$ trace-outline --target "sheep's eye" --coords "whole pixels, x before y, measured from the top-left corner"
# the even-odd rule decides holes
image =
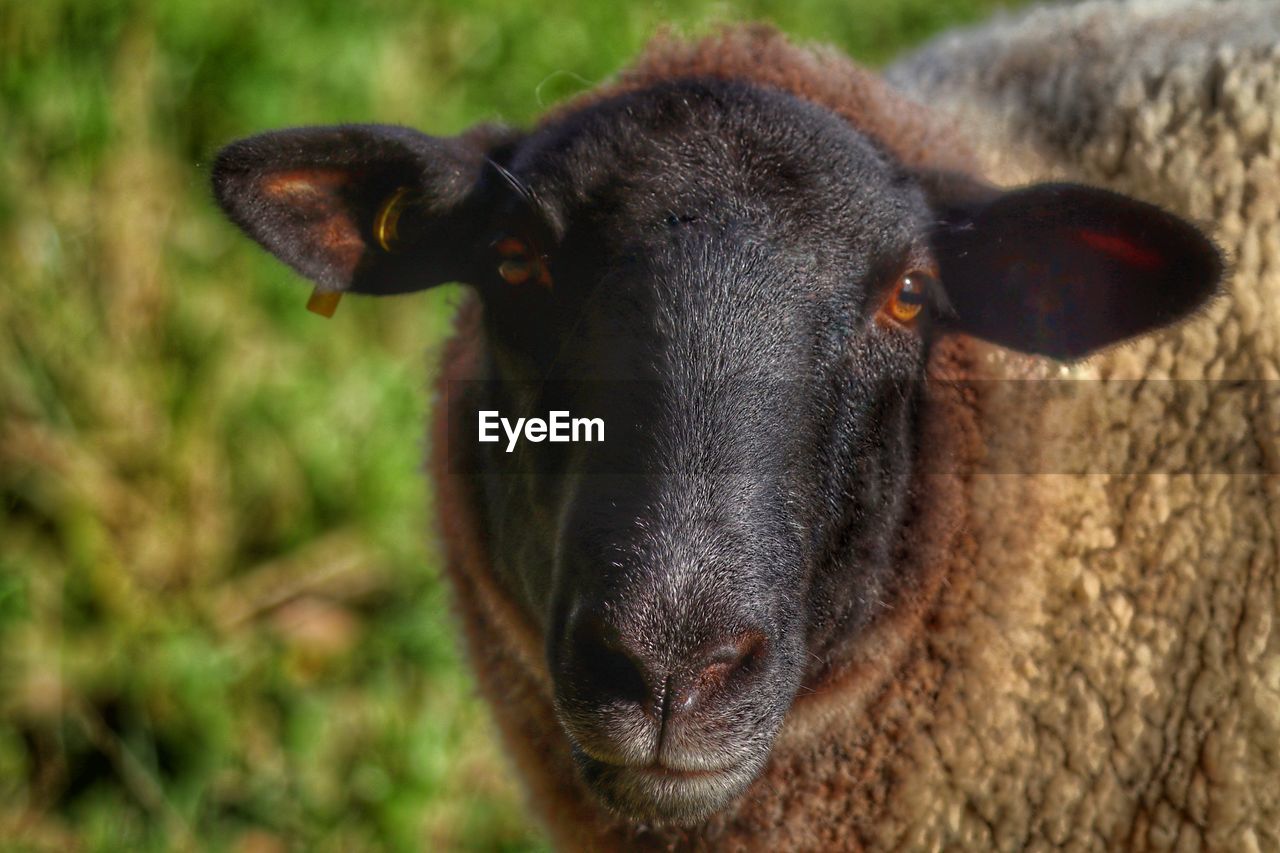
[[[495,242],[494,247],[500,259],[497,270],[501,278],[509,284],[520,285],[532,280],[543,287],[550,288],[552,282],[545,258],[532,248],[530,244],[518,238],[507,236]]]
[[[932,284],[932,277],[929,273],[919,270],[912,270],[901,276],[893,292],[880,312],[888,318],[901,325],[911,325],[924,308],[928,298],[928,292]]]

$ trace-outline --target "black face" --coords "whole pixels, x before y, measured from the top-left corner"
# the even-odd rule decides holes
[[[919,188],[845,122],[783,94],[740,87],[682,84],[625,97],[548,128],[524,143],[508,167],[534,193],[554,251],[547,253],[551,288],[534,287],[514,301],[501,287],[485,291],[496,384],[484,390],[482,407],[531,418],[559,409],[605,420],[604,444],[484,446],[498,572],[543,628],[559,715],[586,780],[612,806],[635,818],[697,820],[740,792],[758,773],[801,680],[837,624],[848,630],[865,621],[889,574],[888,555],[909,483],[916,393],[926,346],[920,317],[897,320],[887,309],[904,274],[927,288],[933,263],[927,241],[931,213]],[[835,543],[859,542],[853,566],[831,559]]]
[[[488,380],[465,389],[450,416],[465,426],[489,409],[512,421],[560,410],[605,421],[604,443],[476,443],[458,457],[475,476],[498,578],[543,632],[559,718],[584,780],[611,809],[641,821],[692,823],[729,804],[759,773],[800,684],[813,677],[836,644],[854,641],[892,602],[903,580],[892,562],[914,470],[927,462],[918,443],[921,387],[931,339],[962,330],[1023,350],[1070,358],[1181,318],[1212,294],[1222,267],[1214,248],[1196,230],[1159,209],[1099,190],[1053,184],[1004,194],[972,182],[909,174],[848,123],[787,94],[739,84],[686,80],[600,101],[522,137],[481,132],[447,141],[389,128],[318,129],[271,134],[232,145],[218,160],[214,187],[231,216],[259,241],[327,289],[389,294],[456,278],[476,285],[484,304]]]

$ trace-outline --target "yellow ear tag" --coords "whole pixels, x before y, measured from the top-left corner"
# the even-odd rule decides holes
[[[398,237],[397,228],[399,219],[404,208],[409,190],[405,187],[401,187],[383,203],[374,220],[374,235],[378,243],[384,251],[391,252],[394,244]]]
[[[373,227],[374,236],[381,248],[389,254],[398,236],[397,229],[400,216],[404,209],[408,194],[408,187],[401,187],[382,204],[375,217]],[[307,310],[330,319],[333,315],[342,297],[342,291],[326,291],[316,288],[312,293],[306,305]]]
[[[307,310],[327,318],[332,317],[342,297],[342,291],[326,291],[316,288],[312,293],[306,305]]]

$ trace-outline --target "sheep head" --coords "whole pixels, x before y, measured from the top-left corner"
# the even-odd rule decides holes
[[[484,377],[451,395],[455,461],[475,483],[497,580],[541,633],[558,719],[584,781],[609,807],[631,820],[691,824],[726,806],[756,778],[793,700],[915,583],[899,562],[915,475],[933,462],[921,439],[922,395],[930,349],[946,334],[970,334],[1015,350],[1071,359],[1182,319],[1212,297],[1223,269],[1218,252],[1197,229],[1158,208],[1102,190],[1061,183],[1001,191],[966,176],[928,172],[899,163],[881,142],[822,107],[765,86],[686,78],[643,87],[567,110],[528,134],[485,128],[447,140],[400,128],[359,126],[289,130],[236,142],[221,153],[212,174],[218,201],[247,233],[325,291],[392,295],[457,280],[474,286],[483,307]],[[603,419],[608,439],[601,443],[480,444],[474,425],[490,409],[512,420],[561,410]]]

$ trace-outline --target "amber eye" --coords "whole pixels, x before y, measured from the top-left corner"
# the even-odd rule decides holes
[[[924,308],[928,297],[928,291],[932,284],[932,275],[920,270],[913,270],[901,276],[894,291],[883,310],[888,317],[900,324],[908,325],[914,321]]]
[[[504,237],[493,244],[501,260],[498,266],[499,275],[510,285],[519,285],[531,280],[546,288],[551,288],[551,280],[545,259],[524,241],[514,237]]]

